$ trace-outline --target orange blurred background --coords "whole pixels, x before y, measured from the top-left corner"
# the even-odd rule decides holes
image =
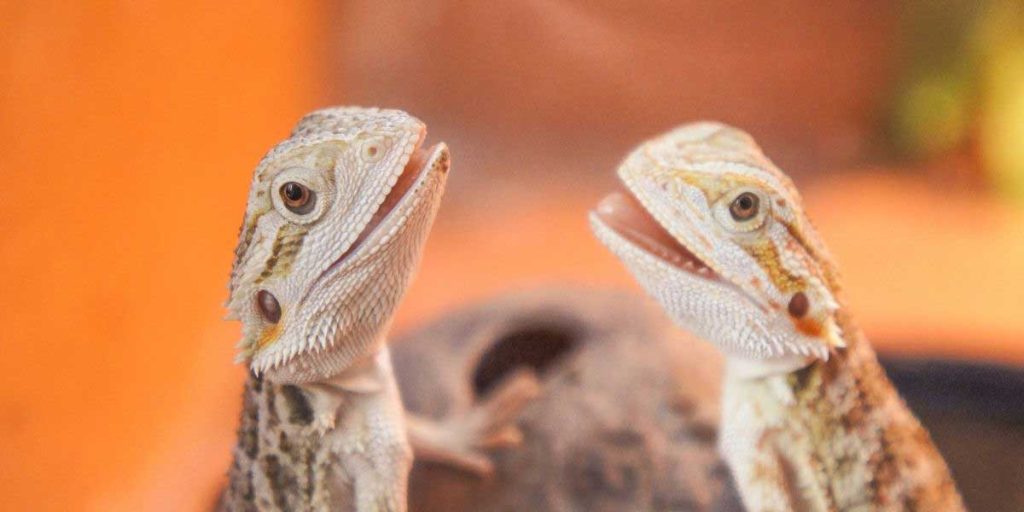
[[[0,470],[0,503],[8,510],[201,510],[211,504],[228,465],[244,369],[231,364],[239,326],[222,320],[227,275],[253,165],[305,111],[334,103],[406,108],[429,124],[431,140],[448,141],[455,161],[449,189],[420,273],[397,318],[396,329],[406,330],[459,304],[514,288],[555,281],[635,287],[618,263],[589,237],[583,213],[614,183],[612,169],[632,145],[681,121],[712,117],[749,129],[804,191],[808,208],[843,269],[850,301],[863,326],[883,351],[1024,363],[1024,214],[1019,189],[1024,115],[1024,60],[1011,50],[1024,46],[991,10],[966,15],[962,48],[929,39],[936,28],[952,33],[921,0],[854,2],[656,2],[643,5],[546,1],[467,4],[430,0],[411,5],[384,2],[164,2],[6,3],[0,6],[0,172],[6,191],[0,200]]]

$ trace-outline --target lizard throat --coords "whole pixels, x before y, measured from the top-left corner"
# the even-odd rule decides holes
[[[620,190],[608,195],[600,201],[594,213],[609,227],[635,245],[663,261],[697,276],[711,280],[720,280],[718,275],[698,257],[677,240],[646,210],[632,194]]]

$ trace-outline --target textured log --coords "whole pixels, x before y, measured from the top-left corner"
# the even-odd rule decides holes
[[[486,481],[429,463],[417,463],[412,474],[410,494],[412,511],[483,511],[540,510],[633,511],[740,510],[723,465],[715,449],[721,358],[712,347],[693,339],[672,326],[654,306],[641,297],[623,293],[576,289],[539,291],[511,295],[453,314],[399,340],[393,353],[404,400],[411,411],[436,417],[467,410],[507,375],[525,365],[541,374],[543,394],[523,411],[519,421],[524,433],[523,445],[515,449],[495,452],[496,474]]]

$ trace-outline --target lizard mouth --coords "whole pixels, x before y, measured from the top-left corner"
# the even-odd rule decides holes
[[[339,258],[338,263],[346,260],[348,256],[359,250],[370,236],[377,231],[378,227],[388,219],[401,203],[405,203],[406,196],[413,196],[410,191],[422,182],[428,173],[428,169],[432,169],[439,160],[447,154],[447,149],[443,144],[439,143],[429,148],[422,148],[423,137],[421,137],[408,161],[404,167],[396,182],[350,248]],[[443,165],[440,172],[447,172],[447,165]]]
[[[594,212],[601,221],[618,234],[639,248],[667,263],[701,278],[718,281],[719,277],[714,270],[668,232],[640,203],[633,194],[627,191],[616,191],[604,197],[598,204]]]
[[[434,171],[442,173],[447,172],[449,165],[448,149],[444,143],[438,143],[428,148],[423,148],[424,131],[396,181],[369,221],[349,248],[321,274],[317,281],[330,274],[358,253],[366,246],[369,239],[383,230],[381,225],[389,225],[403,220],[396,220],[397,215],[412,208],[421,195],[423,185]],[[315,284],[310,289],[316,288]]]

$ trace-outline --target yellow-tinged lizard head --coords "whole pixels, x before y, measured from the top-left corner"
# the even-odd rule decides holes
[[[421,121],[401,111],[360,108],[331,108],[310,113],[300,121],[289,138],[271,149],[255,169],[229,286],[228,307],[232,317],[242,320],[243,330],[239,359],[248,361],[252,370],[284,383],[298,383],[326,379],[370,354],[382,335],[417,266],[421,250],[442,196],[450,160],[445,144],[422,148],[427,129]]]
[[[683,125],[636,148],[617,170],[628,191],[608,195],[591,214],[591,225],[597,237],[621,259],[644,288],[659,301],[676,322],[719,346],[729,356],[752,361],[827,359],[831,349],[844,345],[837,321],[837,279],[823,244],[803,213],[800,198],[789,178],[771,163],[748,134],[722,124],[705,122]]]

